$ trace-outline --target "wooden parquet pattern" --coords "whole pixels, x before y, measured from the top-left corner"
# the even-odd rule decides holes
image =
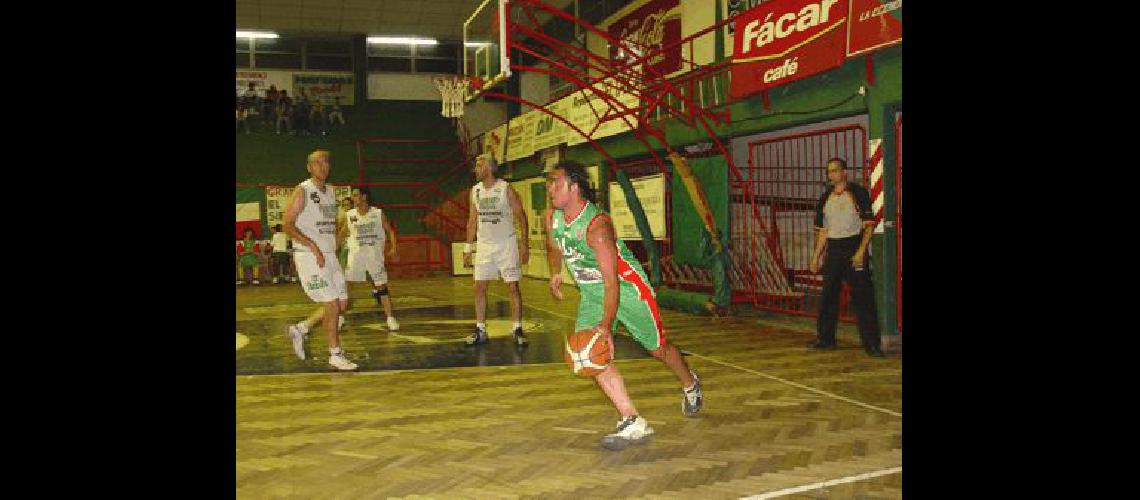
[[[689,363],[702,375],[706,406],[697,418],[682,417],[680,385],[664,365],[650,358],[617,361],[636,406],[657,432],[648,444],[613,453],[600,448],[597,441],[616,424],[617,414],[590,380],[572,376],[562,363],[353,373],[260,375],[236,377],[236,469],[238,498],[511,498],[738,498],[774,492],[780,498],[901,498],[901,360],[897,355],[885,360],[866,357],[846,327],[841,327],[840,342],[846,349],[814,354],[803,347],[813,337],[811,321],[738,317],[714,319],[665,310],[668,339],[690,354]],[[471,304],[470,278],[431,278],[400,282],[399,290],[431,298],[437,303]],[[573,287],[564,287],[566,301],[551,299],[543,280],[523,279],[524,304],[550,314],[573,317],[578,297]],[[791,488],[877,472],[882,475],[800,491]],[[239,290],[239,320],[243,303],[264,302],[262,290]],[[490,300],[505,299],[505,287],[494,284]],[[300,286],[275,292],[301,296]]]

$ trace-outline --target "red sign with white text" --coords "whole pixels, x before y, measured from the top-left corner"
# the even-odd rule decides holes
[[[850,7],[848,25],[848,56],[853,56],[900,42],[902,38],[902,0],[883,1],[879,0],[850,0]]]
[[[681,38],[681,9],[680,0],[652,0],[609,25],[608,33],[618,40],[628,41],[631,45],[630,50],[643,56],[652,50],[659,50],[647,59],[649,66],[662,75],[668,75],[680,69],[682,57],[681,53],[682,45],[677,43]],[[610,46],[610,59],[633,61],[632,54],[626,54],[621,46]],[[665,45],[676,44],[672,47],[662,50]]]
[[[731,98],[743,98],[767,89],[838,67],[846,57],[846,24],[849,5],[847,1],[833,0],[773,0],[759,5],[737,18],[736,23],[730,93]]]

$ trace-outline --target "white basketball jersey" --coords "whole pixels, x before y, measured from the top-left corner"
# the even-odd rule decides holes
[[[336,226],[337,204],[333,187],[326,183],[324,191],[317,190],[311,178],[298,185],[304,190],[304,206],[297,218],[295,224],[298,230],[315,242],[322,253],[336,253]],[[310,248],[305,245],[296,245],[296,253],[310,253]]]
[[[477,239],[479,243],[494,243],[506,241],[515,235],[514,215],[508,197],[509,184],[504,180],[498,178],[491,188],[486,188],[482,182],[477,183],[471,190],[471,202],[478,212],[477,225]]]
[[[353,250],[368,247],[374,247],[383,250],[386,239],[386,235],[382,223],[382,212],[380,208],[370,207],[366,214],[361,215],[358,209],[354,208],[346,212],[346,224],[348,228],[348,247]]]

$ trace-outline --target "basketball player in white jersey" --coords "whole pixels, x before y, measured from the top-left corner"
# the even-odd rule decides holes
[[[285,215],[285,230],[295,243],[294,261],[304,290],[313,301],[323,304],[323,310],[316,311],[303,323],[290,326],[289,331],[295,352],[301,359],[305,359],[303,343],[309,327],[322,317],[330,353],[329,364],[339,370],[354,370],[358,366],[346,358],[340,346],[337,322],[348,306],[348,299],[345,278],[336,256],[336,227],[337,203],[332,185],[325,184],[332,166],[329,151],[317,149],[308,156],[307,170],[312,176],[295,188]]]
[[[476,302],[476,331],[464,340],[468,345],[488,343],[485,320],[486,294],[489,280],[501,278],[508,286],[510,294],[514,341],[519,346],[526,346],[527,340],[522,330],[521,317],[521,294],[518,286],[521,275],[520,262],[523,266],[530,260],[527,242],[528,222],[518,194],[506,181],[495,177],[498,164],[491,155],[485,154],[477,157],[474,172],[479,181],[471,190],[469,216],[467,227],[467,242],[464,248],[464,266],[472,267],[472,242],[478,235],[474,267]],[[515,233],[515,221],[520,225],[521,238]]]
[[[387,317],[388,330],[394,331],[399,329],[399,324],[394,316],[387,283],[388,277],[385,266],[385,258],[386,242],[391,244],[390,252],[393,262],[398,262],[396,235],[380,208],[370,206],[370,189],[366,187],[352,188],[352,201],[356,207],[347,211],[345,215],[348,248],[346,278],[350,282],[364,282],[370,274],[373,282],[372,296],[382,306]]]

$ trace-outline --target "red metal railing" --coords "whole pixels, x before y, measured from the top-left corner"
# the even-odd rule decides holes
[[[398,262],[386,261],[386,267],[397,269],[426,269],[430,270],[443,269],[451,269],[447,261],[442,242],[436,237],[428,235],[402,235],[397,237],[400,258]]]
[[[750,302],[759,308],[785,313],[812,316],[817,313],[823,278],[809,270],[814,240],[814,209],[826,186],[825,162],[832,157],[845,158],[848,163],[849,179],[866,183],[866,131],[861,125],[845,125],[807,132],[782,134],[749,143],[748,166],[742,181],[730,180],[733,216],[732,246],[734,257],[734,302]],[[849,293],[845,286],[840,302],[841,320],[852,320],[847,305]]]
[[[896,176],[895,180],[896,196],[896,221],[897,249],[897,279],[896,283],[897,329],[901,335],[902,329],[902,236],[902,198],[901,193],[902,189],[902,113],[898,112],[896,119],[895,129],[896,141]]]

